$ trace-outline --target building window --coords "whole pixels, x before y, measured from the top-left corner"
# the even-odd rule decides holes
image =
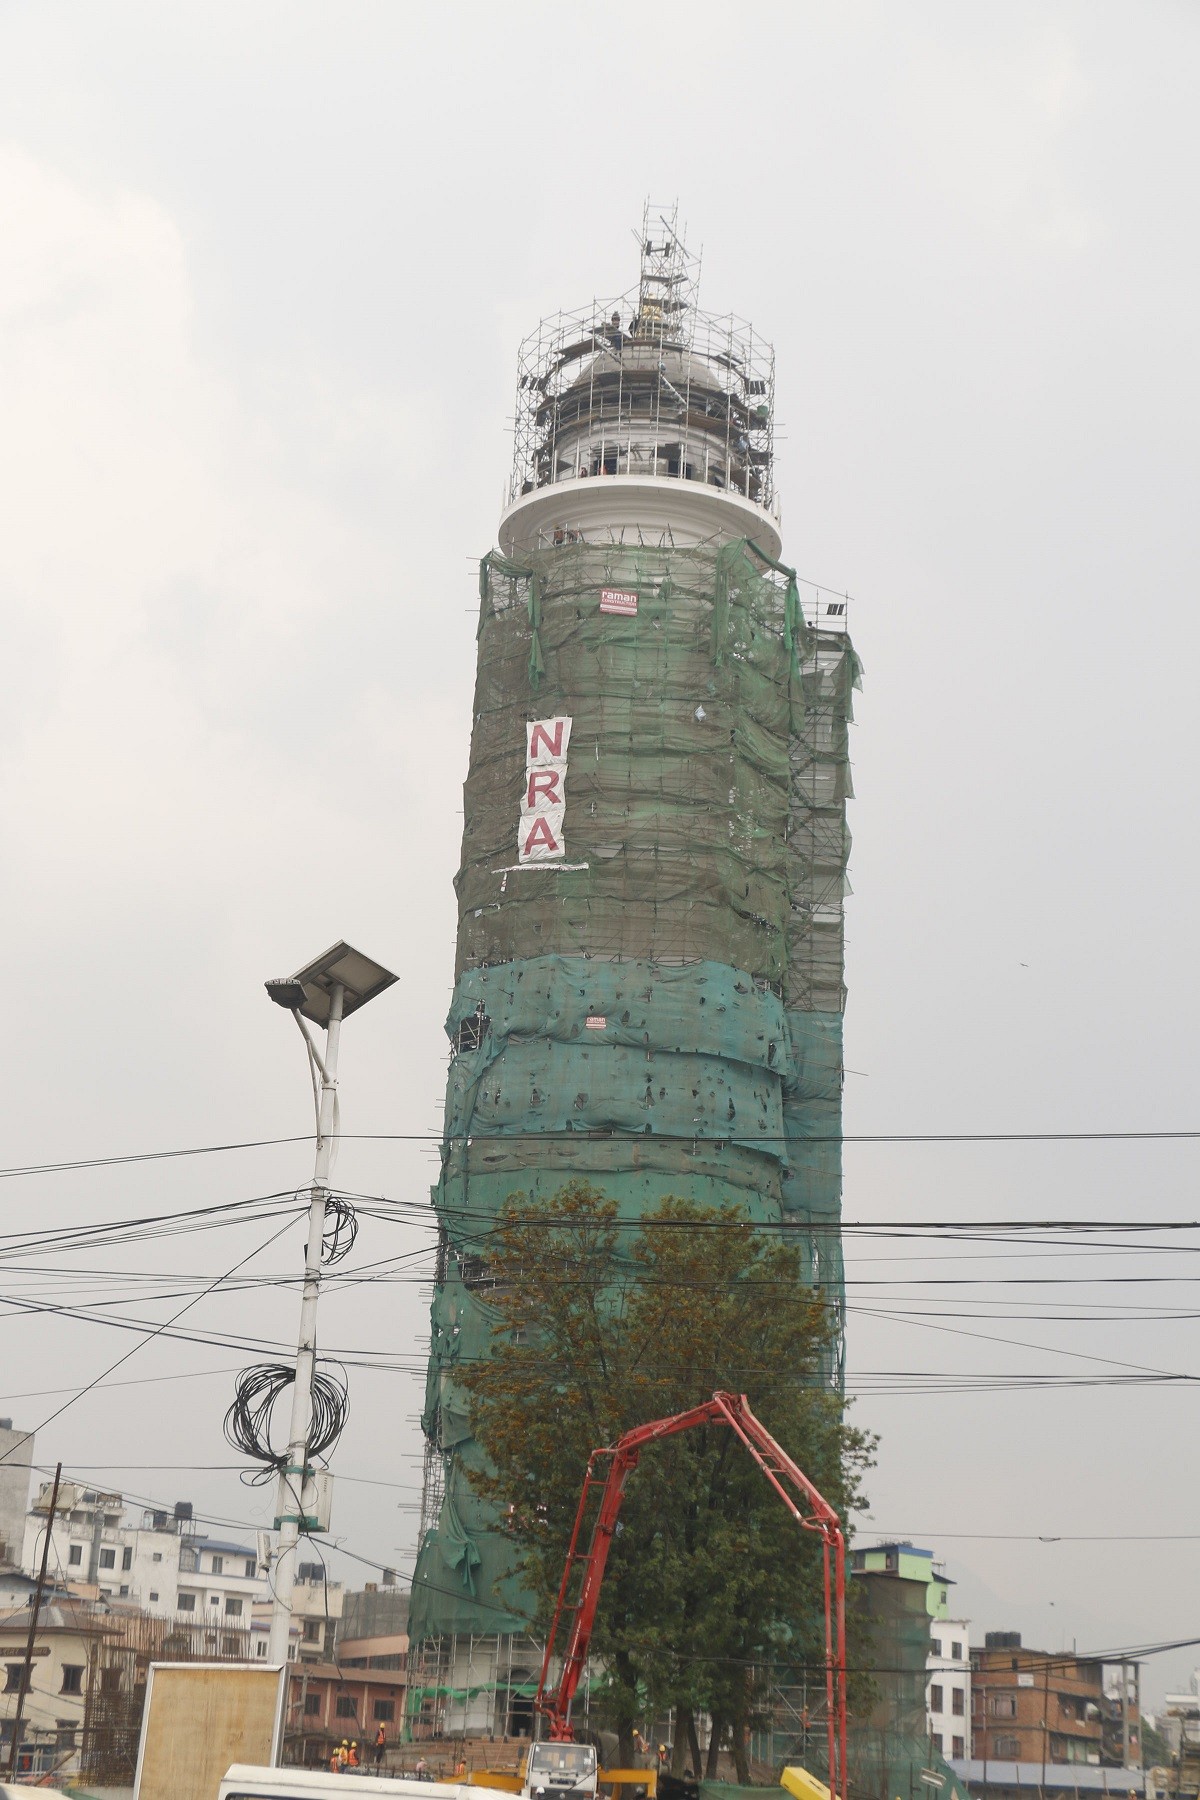
[[[933,1751],[938,1755],[942,1755],[943,1745],[943,1740],[941,1734],[937,1733],[931,1733],[930,1739]]]
[[[952,1659],[960,1661],[964,1659],[964,1646],[962,1642],[953,1642],[951,1648]]]
[[[338,1718],[356,1718],[356,1701],[354,1697],[349,1695],[341,1695],[337,1698],[335,1710]]]
[[[996,1758],[1016,1760],[1019,1755],[1019,1739],[1013,1736],[994,1736],[992,1753]]]
[[[163,1554],[160,1552],[154,1552],[152,1555],[152,1561],[156,1563],[161,1563],[163,1559]]]
[[[122,1552],[122,1560],[121,1565],[122,1571],[128,1571],[132,1569],[133,1553],[132,1546],[126,1546]]]
[[[150,1602],[159,1602],[159,1591],[151,1590],[148,1597]]]
[[[940,1714],[944,1709],[944,1695],[943,1688],[939,1683],[930,1686],[930,1699],[929,1703],[930,1711]]]
[[[235,1634],[224,1634],[222,1637],[222,1652],[227,1655],[236,1656],[239,1648],[238,1640]]]
[[[221,1597],[218,1595],[209,1595],[209,1604],[210,1608],[219,1608],[221,1603]]]
[[[306,1715],[314,1716],[320,1713],[320,1695],[314,1692],[306,1695],[304,1703],[304,1711]]]
[[[129,1597],[130,1591],[129,1584],[122,1584],[119,1589],[119,1597],[125,1598]]]
[[[965,1755],[965,1740],[959,1736],[952,1739],[952,1756],[954,1760],[963,1760]]]
[[[376,1699],[373,1704],[373,1719],[378,1722],[392,1722],[394,1718],[394,1701],[387,1699]]]
[[[56,1735],[57,1739],[56,1750],[61,1753],[72,1751],[76,1748],[76,1729],[72,1721],[56,1721]]]
[[[951,1690],[951,1714],[961,1717],[965,1715],[965,1697],[964,1690],[956,1687]]]
[[[304,1621],[303,1628],[303,1640],[307,1643],[320,1643],[322,1634],[320,1621]]]
[[[940,1658],[942,1654],[942,1644],[941,1640],[936,1638],[931,1640],[931,1647],[933,1655]]]
[[[211,1572],[216,1575],[223,1573],[224,1560],[222,1555],[213,1555],[211,1561]]]
[[[241,1616],[243,1603],[241,1597],[226,1597],[224,1605],[225,1616],[236,1617]]]
[[[1004,1719],[1012,1719],[1016,1717],[1016,1696],[1009,1694],[999,1694],[991,1697],[990,1704],[990,1713],[993,1718]]]
[[[111,1548],[107,1549],[101,1549],[99,1556],[99,1567],[103,1569],[113,1569],[115,1566],[115,1551]]]
[[[80,1565],[82,1562],[82,1546],[78,1544],[70,1544],[68,1554],[68,1561],[70,1565]]]
[[[6,1679],[4,1693],[14,1693],[20,1690],[23,1663],[7,1663],[6,1668]]]
[[[245,1564],[245,1574],[246,1578],[251,1579],[255,1578],[257,1573],[257,1563],[255,1558],[248,1558]]]
[[[268,1643],[264,1640],[260,1640],[256,1646],[256,1655],[261,1658],[265,1658],[268,1651]]]
[[[180,1591],[177,1595],[177,1610],[181,1612],[194,1612],[196,1608],[196,1595],[191,1592]]]
[[[62,1681],[61,1692],[65,1694],[80,1694],[83,1690],[84,1665],[64,1664],[62,1668]]]
[[[179,1568],[181,1572],[198,1572],[198,1558],[194,1549],[181,1549],[179,1557]]]

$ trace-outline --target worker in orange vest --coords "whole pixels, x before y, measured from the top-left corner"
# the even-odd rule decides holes
[[[353,1740],[350,1745],[347,1761],[348,1768],[355,1770],[359,1769],[360,1763],[358,1753],[357,1741]]]

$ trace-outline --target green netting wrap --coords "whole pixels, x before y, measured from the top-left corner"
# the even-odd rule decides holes
[[[682,550],[574,543],[541,550],[519,565],[494,553],[481,564],[477,678],[460,873],[457,981],[446,1027],[453,1047],[436,1202],[446,1251],[433,1305],[433,1340],[423,1424],[445,1478],[436,1520],[427,1511],[413,1594],[412,1636],[518,1629],[519,1598],[505,1582],[505,1541],[465,1477],[478,1453],[454,1368],[463,1355],[487,1354],[487,1313],[467,1283],[492,1221],[511,1195],[548,1199],[571,1177],[586,1177],[635,1219],[672,1194],[710,1205],[734,1199],[764,1228],[796,1232],[807,1274],[841,1316],[842,1280],[839,1236],[843,977],[842,906],[847,858],[848,728],[859,667],[847,636],[805,623],[793,572],[744,542]],[[569,718],[562,856],[554,863],[522,864],[517,847],[531,721]]]
[[[841,778],[823,782],[830,793],[845,788],[846,739],[819,722],[858,673],[848,642],[789,626],[790,580],[768,569],[745,543],[721,549],[657,550],[575,545],[541,552],[522,568],[493,555],[484,565],[471,765],[465,789],[463,864],[456,883],[460,904],[459,967],[550,953],[722,962],[778,984],[784,979],[792,905],[810,915],[814,901],[805,845],[798,859],[789,842],[789,826],[826,804],[823,794],[793,795],[793,749],[809,774],[814,756],[841,764]],[[515,869],[515,818],[525,775],[525,721],[558,713],[573,718],[565,826],[570,870]],[[600,592],[609,586],[638,595],[634,617],[600,611]],[[541,668],[535,688],[529,674],[533,659]]]
[[[930,1620],[925,1582],[869,1572],[852,1578],[869,1627],[875,1699],[869,1713],[852,1721],[848,1745],[849,1793],[864,1800],[909,1800],[936,1790],[940,1800],[969,1800],[967,1788],[930,1744],[925,1706]]]

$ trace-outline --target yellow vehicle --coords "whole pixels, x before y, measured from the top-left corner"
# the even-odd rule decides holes
[[[599,1791],[605,1800],[654,1800],[657,1793],[658,1773],[657,1768],[631,1769],[600,1769],[598,1780]]]

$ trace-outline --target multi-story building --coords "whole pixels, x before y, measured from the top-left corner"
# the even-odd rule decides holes
[[[855,1719],[855,1748],[862,1791],[893,1795],[921,1793],[928,1779],[934,1779],[942,1800],[965,1800],[966,1791],[957,1772],[946,1766],[954,1755],[957,1740],[965,1752],[970,1702],[970,1684],[965,1635],[949,1617],[950,1580],[928,1550],[904,1542],[854,1548],[849,1559],[863,1623],[869,1634],[875,1696],[868,1713]],[[956,1644],[964,1652],[961,1660],[953,1655]]]
[[[933,1749],[950,1761],[961,1761],[970,1755],[971,1689],[971,1668],[969,1644],[969,1621],[950,1617],[944,1609],[931,1618],[930,1644],[926,1701],[929,1734]]]
[[[258,1565],[256,1548],[234,1541],[191,1535],[179,1545],[178,1576],[175,1611],[182,1615],[197,1614],[211,1620],[218,1620],[240,1629],[250,1624],[254,1602],[266,1599],[266,1580]]]
[[[196,1530],[190,1502],[178,1502],[172,1513],[155,1509],[128,1511],[122,1495],[67,1483],[61,1486],[52,1529],[49,1568],[56,1579],[95,1594],[101,1600],[135,1606],[157,1618],[181,1615],[236,1627],[249,1626],[253,1601],[266,1597],[267,1589],[254,1546],[209,1537]],[[48,1520],[51,1487],[43,1485],[26,1521],[23,1566],[30,1574],[38,1567]]]
[[[329,1578],[321,1563],[300,1563],[297,1570],[292,1601],[288,1659],[305,1663],[332,1661],[335,1657],[343,1608],[343,1585]],[[273,1607],[270,1600],[258,1600],[254,1605],[251,1623],[254,1657],[260,1659],[268,1656]]]
[[[1008,1763],[1027,1766],[1120,1767],[1126,1774],[1141,1768],[1137,1664],[1108,1664],[1068,1652],[1056,1653],[1024,1647],[1019,1632],[988,1632],[983,1649],[972,1650],[973,1695],[971,1784],[987,1783],[986,1764]]]
[[[339,1662],[304,1662],[292,1670],[284,1730],[284,1759],[288,1763],[324,1766],[333,1748],[345,1738],[357,1742],[363,1769],[374,1761],[370,1750],[382,1725],[389,1748],[397,1744],[404,1720],[405,1674],[403,1670],[375,1671],[348,1669]]]
[[[968,1757],[971,1713],[971,1671],[968,1620],[949,1616],[950,1589],[955,1585],[931,1551],[908,1543],[892,1542],[853,1550],[850,1564],[855,1574],[879,1574],[924,1585],[924,1610],[928,1623],[925,1699],[927,1734],[933,1751],[951,1761]]]
[[[367,1584],[362,1591],[346,1594],[338,1638],[338,1661],[343,1668],[398,1669],[406,1667],[409,1644],[408,1629],[409,1594],[385,1582],[382,1588],[375,1584]]]
[[[0,1566],[20,1564],[22,1555],[34,1441],[34,1435],[13,1429],[12,1418],[0,1418]]]
[[[76,1770],[88,1691],[88,1672],[98,1644],[117,1630],[114,1621],[85,1603],[57,1593],[49,1600],[43,1599],[35,1634],[28,1686],[23,1707],[17,1767],[18,1775],[69,1774]],[[27,1647],[30,1613],[28,1606],[0,1615],[0,1657],[5,1677],[0,1697],[0,1748],[7,1763]]]

